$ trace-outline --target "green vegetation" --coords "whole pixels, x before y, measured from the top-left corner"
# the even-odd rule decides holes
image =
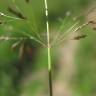
[[[87,37],[84,39],[80,39],[79,44],[78,49],[75,54],[76,54],[75,60],[74,61],[77,68],[77,72],[72,82],[72,84],[70,84],[70,88],[72,87],[74,91],[74,95],[72,94],[74,96],[78,96],[78,94],[81,96],[95,96],[96,92],[95,91],[96,87],[95,80],[96,82],[95,72],[96,74],[95,67],[96,59],[95,61],[96,54],[95,49],[95,38],[96,34],[94,31],[96,30],[91,29],[90,25],[87,24],[82,27],[82,24],[84,24],[88,21],[85,21],[86,17],[87,17],[85,13],[89,5],[91,5],[92,1],[90,0],[48,0],[48,9],[49,17],[47,18],[49,23],[49,28],[47,28],[47,36],[46,35],[46,20],[45,9],[44,0],[3,0],[1,1],[0,2],[0,96],[41,96],[40,94],[48,95],[53,96],[51,95],[50,95],[48,87],[49,87],[48,78],[48,72],[46,71],[50,71],[52,67],[53,77],[53,82],[54,82],[56,78],[56,74],[58,73],[59,66],[55,65],[58,63],[58,56],[59,58],[58,52],[59,48],[66,43],[65,39],[67,38],[67,35],[75,31],[75,33],[82,34],[87,34]],[[50,59],[50,47],[52,43],[51,52],[52,61]],[[47,53],[49,57],[49,68],[47,68],[48,66]],[[72,37],[68,39],[72,40],[74,38]],[[81,32],[77,32],[78,30],[82,31]],[[50,29],[50,33],[49,35],[49,31],[48,29]],[[42,77],[43,73],[45,77]],[[48,51],[47,49],[48,46]],[[52,62],[52,66],[51,65]]]

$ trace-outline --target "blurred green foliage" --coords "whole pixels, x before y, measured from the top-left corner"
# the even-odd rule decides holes
[[[14,40],[16,41],[0,41],[0,96],[19,96],[21,93],[21,89],[23,94],[24,93],[28,94],[28,96],[35,96],[36,92],[42,87],[39,86],[43,86],[45,89],[45,85],[43,85],[42,81],[38,80],[33,82],[30,81],[28,86],[23,88],[21,82],[27,75],[43,68],[47,70],[47,54],[46,49],[40,47],[39,43],[38,45],[34,40],[28,40],[21,43],[17,48],[12,51],[12,44],[13,44],[18,41]],[[27,19],[29,21],[23,20],[16,20],[12,21],[0,26],[0,35],[9,36],[13,36],[18,37],[23,36],[27,37],[26,33],[30,35],[30,36],[34,36],[39,39],[37,35],[38,32],[42,38],[43,36],[41,35],[46,29],[46,23],[45,25],[46,19],[44,10],[44,0],[30,0],[30,3],[28,4],[23,0],[16,0],[16,1],[15,5],[11,0],[4,0],[0,1],[0,12],[2,12],[8,15],[16,17],[15,15],[9,12],[8,11],[8,7],[12,7],[17,11],[19,10],[14,7],[18,6],[23,14]],[[85,29],[81,31],[83,31],[89,35],[87,39],[85,40],[81,40],[80,46],[77,53],[76,61],[75,61],[78,67],[78,73],[75,79],[77,83],[73,83],[77,89],[75,90],[81,94],[80,96],[93,96],[95,95],[91,95],[96,91],[95,84],[96,86],[95,81],[96,80],[95,75],[95,62],[96,64],[95,57],[95,36],[96,34],[89,29]],[[64,18],[66,14],[66,12],[71,12],[72,17],[73,16],[78,16],[78,14],[81,14],[82,10],[88,6],[90,4],[91,0],[48,0],[49,14],[49,21],[51,29],[54,29],[56,26],[58,29],[59,23],[59,18]],[[53,49],[52,57],[53,62],[55,62],[55,58],[59,57],[53,54],[57,52]],[[0,20],[9,21],[7,20],[12,20],[12,19],[0,16]],[[71,20],[69,24],[67,19],[65,23],[67,23],[69,27],[69,25],[74,24]],[[20,50],[22,47],[24,43],[24,47],[20,52]],[[30,55],[33,59],[31,60],[27,58],[29,57],[30,59]],[[63,27],[63,31],[64,30],[68,27]],[[19,55],[22,50],[21,57]],[[44,39],[40,39],[45,42]],[[32,51],[31,55],[29,53]],[[70,16],[69,19],[70,21]]]

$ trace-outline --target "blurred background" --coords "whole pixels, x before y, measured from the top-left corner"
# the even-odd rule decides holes
[[[44,4],[44,0],[0,0],[0,54],[0,96],[49,96],[48,73],[46,40],[46,20]],[[49,19],[50,31],[50,38],[52,46],[51,50],[52,64],[53,92],[54,96],[96,96],[96,46],[95,42],[96,38],[96,4],[95,0],[48,0],[49,16],[48,21]],[[82,28],[76,32],[73,32],[75,29],[86,23],[87,21],[92,23]],[[34,39],[30,39],[28,38],[36,38]]]

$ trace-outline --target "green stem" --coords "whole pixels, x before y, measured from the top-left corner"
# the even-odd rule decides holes
[[[46,17],[46,21],[47,35],[47,45],[48,59],[48,66],[49,80],[49,86],[50,96],[53,96],[52,83],[52,73],[51,60],[51,52],[50,39],[50,35],[49,28],[48,15],[48,11],[47,0],[43,0],[45,1],[45,11]]]
[[[48,44],[47,48],[48,56],[48,67],[49,79],[49,88],[50,96],[54,96],[53,95],[52,82],[52,72],[51,59],[51,49],[49,41]],[[47,39],[48,41],[48,36]]]

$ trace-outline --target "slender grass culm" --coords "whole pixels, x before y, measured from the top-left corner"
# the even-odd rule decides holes
[[[48,7],[47,0],[43,0],[45,1],[45,10],[46,20],[46,24],[47,38],[47,45],[48,59],[48,66],[49,80],[49,92],[50,96],[53,96],[53,92],[52,83],[52,73],[51,60],[51,52],[50,39],[50,35],[49,28],[48,15]]]

